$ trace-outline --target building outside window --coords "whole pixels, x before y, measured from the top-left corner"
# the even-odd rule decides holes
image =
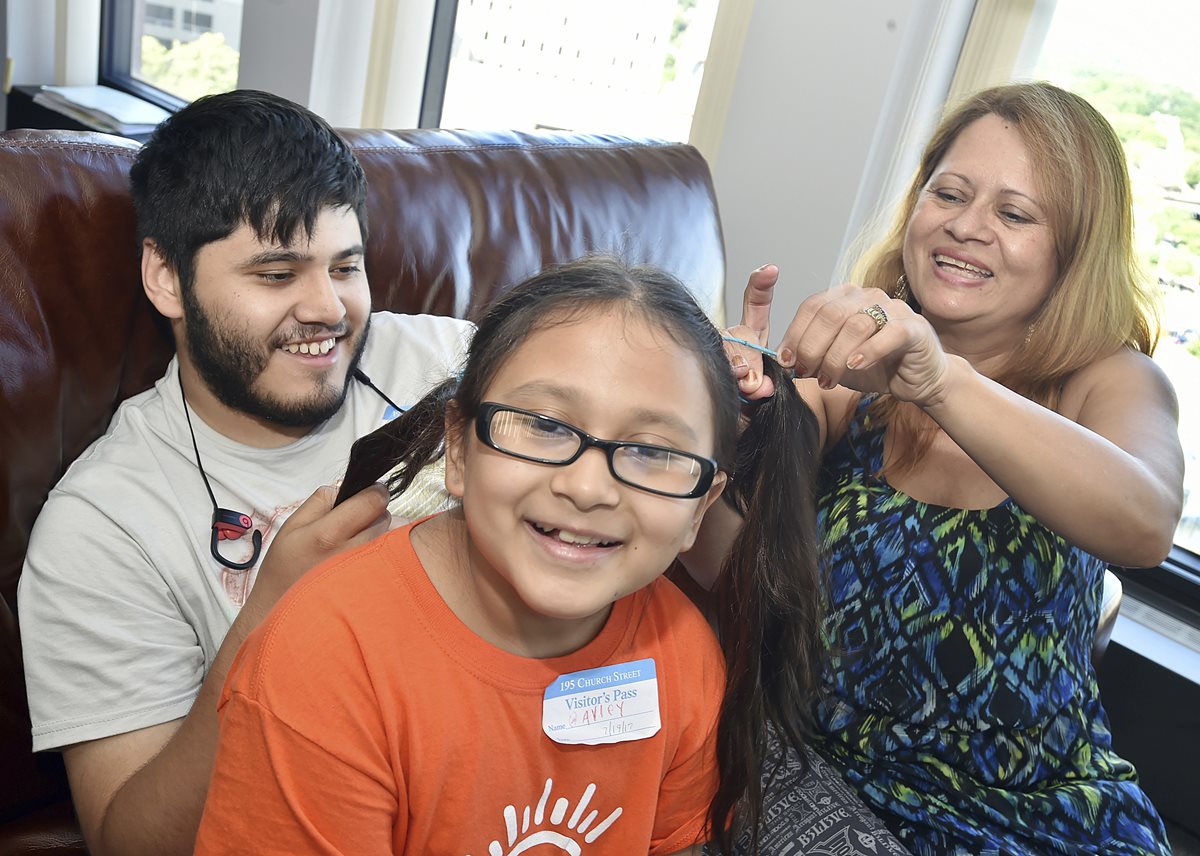
[[[488,0],[458,0],[440,126],[454,128],[568,129],[687,140],[719,0]]]

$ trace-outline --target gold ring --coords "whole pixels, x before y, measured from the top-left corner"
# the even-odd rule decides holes
[[[888,317],[885,311],[880,305],[876,303],[859,310],[859,312],[868,316],[876,323],[876,334],[888,323]]]

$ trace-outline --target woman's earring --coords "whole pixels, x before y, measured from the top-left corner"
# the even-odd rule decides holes
[[[897,300],[903,301],[907,301],[909,297],[909,289],[906,274],[902,273],[897,279],[895,285],[892,297]]]
[[[1024,337],[1024,345],[1027,346],[1029,345],[1035,332],[1036,328],[1036,322],[1032,322],[1028,327],[1026,333]]]

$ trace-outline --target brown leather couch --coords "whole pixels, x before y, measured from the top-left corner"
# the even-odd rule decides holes
[[[74,458],[102,433],[120,401],[148,387],[162,373],[170,354],[170,343],[142,291],[127,174],[138,144],[105,135],[62,131],[16,131],[0,135],[0,855],[85,853],[71,810],[60,757],[32,754],[16,616],[16,589],[31,526],[48,492]],[[472,317],[490,298],[542,266],[593,251],[612,251],[631,261],[659,263],[693,287],[705,308],[720,312],[725,274],[721,230],[709,170],[697,151],[687,146],[595,136],[429,131],[348,131],[370,184],[367,265],[376,308]]]

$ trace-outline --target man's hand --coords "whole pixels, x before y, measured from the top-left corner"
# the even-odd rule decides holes
[[[260,616],[265,614],[300,576],[326,559],[344,550],[364,544],[387,531],[392,521],[387,509],[388,493],[381,485],[374,483],[337,506],[333,507],[336,491],[332,486],[322,486],[295,511],[276,534],[260,567],[248,603]]]

